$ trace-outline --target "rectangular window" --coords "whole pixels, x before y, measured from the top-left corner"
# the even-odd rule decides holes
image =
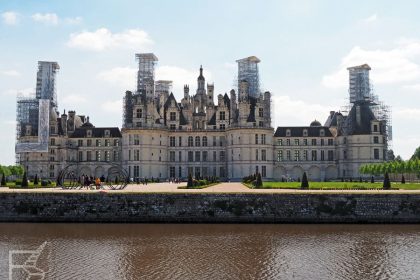
[[[324,146],[324,139],[321,139],[321,146]]]
[[[224,161],[225,159],[225,152],[224,151],[220,151],[220,161]]]
[[[180,165],[178,168],[178,177],[181,178],[182,176],[182,168]]]
[[[138,178],[140,174],[139,166],[134,166],[133,168],[134,178]]]
[[[97,147],[101,147],[102,143],[100,142],[103,142],[99,139],[96,140],[96,145]]]
[[[134,135],[134,145],[140,145],[140,140],[139,135],[135,134],[137,135]]]
[[[376,144],[380,143],[379,142],[379,137],[378,136],[374,136],[373,139],[375,141],[372,141]]]
[[[374,126],[374,132],[378,132],[378,125],[374,125],[373,128]]]
[[[78,153],[78,161],[81,162],[83,161],[83,153],[84,152],[80,151]]]
[[[303,139],[303,145],[306,146],[308,145],[308,140],[307,139]]]
[[[176,124],[170,124],[170,130],[176,130]]]
[[[264,144],[265,146],[266,142],[266,136],[267,135],[263,134],[261,136],[261,144]]]
[[[261,175],[262,177],[266,177],[266,166],[261,166]]]
[[[118,151],[113,151],[113,155],[114,161],[118,161],[119,159],[119,155]]]
[[[178,155],[179,153],[178,157],[178,161],[181,162],[182,160],[182,151],[179,151]]]
[[[100,151],[96,151],[96,161],[101,161],[101,152]]]
[[[217,156],[216,151],[213,151],[213,161],[217,161]]]
[[[220,124],[220,130],[225,130],[225,124]]]
[[[328,146],[333,146],[333,139],[328,139]]]
[[[170,112],[170,121],[176,121],[176,112]]]
[[[213,146],[216,146],[217,141],[216,140],[216,136],[213,136]]]
[[[169,154],[169,158],[170,162],[175,162],[175,151],[170,151]]]
[[[200,151],[196,151],[195,154],[195,160],[196,162],[200,162],[200,156],[201,152]]]
[[[290,146],[290,139],[286,139],[286,145],[289,146]]]
[[[261,159],[262,161],[266,161],[267,160],[266,157],[266,150],[261,150]]]
[[[208,156],[208,152],[207,151],[203,151],[202,159],[204,163],[205,161],[206,163]]]
[[[321,161],[324,161],[325,159],[325,151],[323,150],[321,150]]]
[[[175,147],[175,137],[170,137],[170,147]]]
[[[255,160],[257,160],[258,162],[259,158],[259,153],[258,149],[256,149],[255,154]]]
[[[316,139],[312,139],[312,146],[316,146],[317,144],[317,143]]]
[[[259,121],[258,125],[259,123],[259,127],[263,127],[264,126],[264,122],[263,121]]]
[[[225,138],[224,136],[220,136],[219,139],[219,141],[220,147],[224,146]]]
[[[258,144],[259,140],[259,138],[258,134],[255,134],[255,144]]]
[[[277,142],[277,143],[278,146],[282,146],[283,142],[282,144],[282,139],[278,139]]]
[[[135,161],[139,161],[140,159],[140,151],[138,150],[134,150],[134,159]]]
[[[78,146],[81,147],[83,146],[83,140],[78,140]]]
[[[334,159],[333,152],[334,151],[330,150],[328,152],[328,161],[333,161]]]
[[[299,146],[299,139],[295,139],[294,141],[294,145],[297,146]]]
[[[259,108],[259,117],[264,117],[264,113],[263,108]]]
[[[88,147],[92,146],[92,140],[90,139],[87,140],[87,145]]]
[[[317,151],[315,150],[313,150],[311,154],[312,155],[311,159],[313,160],[311,161],[317,161]]]
[[[374,158],[375,160],[379,160],[379,149],[374,149]]]
[[[309,151],[305,150],[303,152],[303,160],[306,161],[308,160],[308,152]]]
[[[225,177],[225,171],[224,167],[220,167],[220,177],[223,178]]]
[[[105,146],[108,147],[110,146],[110,140],[109,139],[105,139]]]
[[[188,160],[189,162],[193,162],[194,158],[193,157],[193,151],[188,151]]]
[[[347,151],[343,151],[343,158],[346,159],[347,159]]]
[[[173,166],[170,167],[170,173],[169,171],[170,175],[170,178],[174,178],[175,176],[175,167]]]
[[[295,150],[294,153],[294,155],[295,161],[299,161],[300,157],[300,151],[299,150]]]
[[[221,120],[225,120],[225,112],[223,111],[222,110],[219,114],[219,119]]]
[[[289,150],[287,150],[286,155],[288,161],[292,160],[291,159],[291,151]]]
[[[283,152],[284,151],[281,150],[277,151],[277,161],[279,161],[279,162],[283,160]]]

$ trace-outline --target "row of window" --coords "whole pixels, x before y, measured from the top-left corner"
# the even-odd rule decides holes
[[[193,136],[189,136],[187,140],[187,145],[190,147],[196,146],[197,147],[204,146],[202,147],[207,147],[209,144],[208,137],[206,136],[202,136],[204,137],[197,136],[194,138]],[[212,136],[212,146],[217,146],[218,143],[219,145],[220,146],[224,146],[225,138],[224,136],[220,136],[218,142],[216,136]],[[169,136],[169,146],[171,147],[175,147],[176,145],[176,138],[175,136],[171,136],[170,138]],[[182,146],[182,137],[178,137],[178,146]]]
[[[178,165],[178,171],[176,174],[176,167],[174,166],[170,166],[169,169],[169,176],[170,178],[183,177],[187,177],[189,173],[190,174],[196,178],[199,178],[211,176],[224,178],[226,176],[225,172],[225,168],[223,166],[219,167],[219,174],[217,174],[217,167],[210,168],[206,167],[188,167],[186,170],[186,174],[182,172],[182,167]]]
[[[79,150],[78,155],[78,160],[79,162],[86,161],[111,161],[111,155],[110,151],[93,151],[95,152],[89,151],[84,152]],[[118,161],[119,159],[119,152],[114,150],[112,154],[113,156],[112,160],[114,161]],[[94,155],[95,157],[92,156]]]
[[[96,139],[95,144],[95,146],[100,147],[102,146],[102,139]],[[104,145],[105,147],[109,147],[111,143],[111,139],[105,139],[104,141]],[[86,141],[86,145],[87,147],[91,147],[93,143],[93,140],[91,139],[87,139]],[[83,139],[79,139],[78,141],[78,145],[79,147],[83,147],[85,142]],[[113,146],[119,146],[119,139],[114,139],[113,142]]]
[[[312,146],[317,146],[318,144],[321,146],[325,146],[326,143],[328,146],[332,146],[335,144],[334,143],[333,139],[327,139],[327,143],[324,138],[319,140],[321,141],[317,141],[317,139],[311,139],[311,142],[310,142]],[[294,139],[293,144],[295,146],[303,145],[304,146],[308,146],[308,139]],[[277,145],[280,146],[286,145],[287,146],[291,146],[292,141],[290,140],[292,139],[285,139],[287,141],[283,141],[284,139],[277,139]]]
[[[333,161],[334,159],[334,151],[332,150],[328,150],[326,155],[324,150],[319,151],[313,150],[309,152],[308,150],[301,151],[299,150],[294,150],[294,154],[292,156],[292,151],[290,150],[282,151],[284,150],[278,150],[277,153],[277,161],[293,161],[291,160],[298,161],[326,161],[324,160]]]
[[[320,137],[324,137],[325,135],[325,131],[324,129],[320,129],[319,131],[319,135]],[[303,129],[302,135],[303,137],[307,137],[308,135],[308,131],[307,129]],[[286,129],[286,137],[290,137],[291,135],[291,131],[290,129]]]
[[[265,134],[261,134],[259,138],[259,134],[255,134],[255,144],[264,144],[262,145],[266,144],[266,136]]]

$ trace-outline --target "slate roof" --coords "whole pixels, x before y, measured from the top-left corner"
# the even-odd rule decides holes
[[[333,137],[328,127],[323,126],[319,126],[315,127],[306,126],[304,127],[278,127],[276,130],[274,137],[303,137],[303,130],[307,128],[308,134],[309,135],[304,137],[320,137],[320,130],[324,128],[325,136],[323,137]],[[290,136],[286,136],[286,132],[289,128],[291,133]]]
[[[348,129],[347,134],[352,135],[356,135],[371,134],[371,120],[377,120],[370,107],[369,103],[361,103],[353,105],[346,119]],[[358,105],[360,108],[360,123],[357,123],[357,109]]]
[[[94,127],[92,128],[76,128],[72,135],[71,134],[70,138],[86,138],[87,136],[87,132],[88,130],[92,130],[92,138],[101,138],[105,136],[105,130],[109,130],[110,132],[110,138],[121,138],[122,136],[119,128],[117,127]]]
[[[209,119],[208,125],[216,125],[216,113],[214,113],[210,120]]]

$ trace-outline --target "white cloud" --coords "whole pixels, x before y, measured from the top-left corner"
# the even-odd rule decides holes
[[[66,18],[64,19],[65,23],[72,25],[76,25],[82,23],[83,20],[82,17],[75,17],[73,18]]]
[[[54,13],[46,13],[44,14],[38,13],[32,15],[32,19],[37,22],[39,22],[50,25],[57,25],[59,20],[58,16]]]
[[[122,99],[118,99],[120,100],[112,101],[107,101],[101,104],[101,108],[107,112],[114,113],[122,113]]]
[[[69,47],[93,51],[102,51],[107,50],[124,48],[129,49],[134,49],[138,51],[144,51],[149,48],[153,43],[152,39],[149,36],[145,31],[138,29],[131,29],[124,31],[120,33],[113,33],[109,30],[105,28],[100,28],[93,32],[85,31],[78,33],[74,33],[70,35],[70,38],[67,44]]]
[[[87,102],[87,99],[83,96],[75,94],[69,94],[71,95],[67,95],[62,99],[63,103],[67,104],[71,104],[71,105],[75,104],[79,104]]]
[[[14,70],[3,70],[5,71],[1,71],[1,75],[2,74],[6,76],[16,77],[21,75],[18,71]]]
[[[413,84],[411,85],[404,85],[403,88],[408,90],[419,91],[420,91],[420,84]]]
[[[293,100],[290,96],[284,95],[280,96],[275,94],[272,98],[272,115],[273,121],[271,122],[277,126],[308,126],[312,121],[316,119],[323,124],[327,118],[330,108],[324,106],[319,104],[311,103],[307,103],[301,100]]]
[[[4,95],[11,96],[28,97],[34,97],[35,93],[35,89],[33,88],[26,88],[24,89],[11,89],[7,90],[2,93]]]
[[[420,40],[399,40],[394,48],[386,50],[381,49],[369,50],[356,46],[343,58],[337,71],[331,74],[324,76],[322,80],[323,85],[330,88],[346,88],[348,85],[348,76],[347,67],[367,63],[372,67],[371,78],[375,84],[388,84],[420,82]]]
[[[181,98],[183,95],[183,87],[186,83],[190,85],[190,91],[193,90],[196,84],[196,80],[199,74],[199,70],[190,70],[179,67],[173,66],[160,66],[156,68],[155,80],[169,80],[173,81],[173,91],[177,98]],[[112,69],[98,73],[97,78],[114,86],[118,87],[122,90],[134,90],[136,87],[136,75],[137,69],[129,67],[116,67]],[[207,81],[211,80],[212,74],[208,71],[204,70],[204,75]]]
[[[395,118],[401,120],[401,119],[413,121],[411,120],[419,120],[420,118],[420,109],[414,108],[403,108],[395,107],[397,108],[393,108],[393,114]]]
[[[12,11],[8,11],[1,14],[2,19],[4,24],[10,25],[14,25],[18,24],[20,15],[17,13]]]
[[[376,21],[377,21],[378,17],[376,13],[374,14],[373,14],[370,16],[364,19],[365,22],[370,23]]]

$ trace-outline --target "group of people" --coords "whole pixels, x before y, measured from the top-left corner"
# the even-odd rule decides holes
[[[103,182],[105,182],[105,177],[102,175],[99,179],[99,177],[88,176],[83,174],[80,179],[80,184],[81,182],[82,186],[87,188],[88,189],[92,187],[93,186],[97,189],[101,189],[102,187]]]

